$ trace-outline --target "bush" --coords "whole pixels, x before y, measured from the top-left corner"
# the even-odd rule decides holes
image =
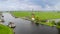
[[[41,20],[41,22],[46,22],[48,20]]]
[[[36,17],[35,20],[36,23],[39,23],[40,21],[39,17]]]
[[[55,21],[52,21],[52,24],[56,25]]]
[[[60,21],[56,24],[59,26],[60,26]]]

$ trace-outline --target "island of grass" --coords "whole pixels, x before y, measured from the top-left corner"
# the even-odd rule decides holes
[[[6,26],[0,24],[0,34],[13,34],[13,33],[12,29]]]

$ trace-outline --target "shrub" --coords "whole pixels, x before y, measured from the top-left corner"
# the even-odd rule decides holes
[[[40,21],[39,17],[36,17],[35,20],[36,23],[39,23]]]
[[[46,22],[48,20],[41,20],[41,22]]]
[[[60,21],[56,24],[59,26],[60,26]]]
[[[52,21],[52,24],[56,25],[55,21]]]

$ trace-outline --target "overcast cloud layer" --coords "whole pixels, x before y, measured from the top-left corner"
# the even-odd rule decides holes
[[[0,0],[0,11],[5,11],[9,10],[7,11],[14,10],[33,10],[31,9],[38,10],[60,10],[60,0]]]

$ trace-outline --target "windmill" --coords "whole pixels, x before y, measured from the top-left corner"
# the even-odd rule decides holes
[[[32,21],[36,20],[35,19],[35,15],[33,9],[32,10]]]

